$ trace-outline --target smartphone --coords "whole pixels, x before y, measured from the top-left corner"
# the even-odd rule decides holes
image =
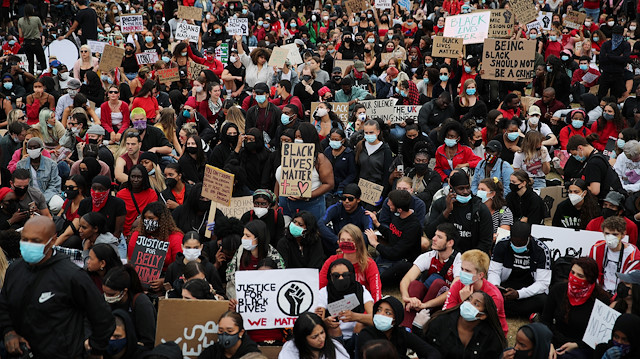
[[[398,165],[397,166],[397,171],[403,173],[404,171],[404,165],[402,164]]]
[[[37,206],[35,202],[33,201],[29,203],[28,206],[29,209],[28,210],[30,214],[32,214],[37,211]]]

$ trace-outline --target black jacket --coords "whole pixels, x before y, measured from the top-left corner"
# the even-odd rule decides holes
[[[185,266],[184,259],[185,259],[184,254],[181,252],[176,254],[176,259],[168,267],[165,275],[164,282],[170,284],[176,288],[174,284],[184,273]],[[223,294],[225,293],[220,277],[215,267],[205,256],[201,256],[200,259],[205,268],[205,272],[204,272],[206,280],[212,285],[216,293]]]
[[[132,320],[135,324],[135,328],[138,342],[142,343],[144,347],[150,350],[154,347],[156,328],[156,311],[154,305],[146,294],[142,293],[134,295],[128,294],[128,298],[125,302],[121,302],[110,304],[112,310],[121,309],[127,311],[130,315]]]
[[[270,118],[269,128],[265,129],[261,129],[267,132],[272,140],[274,137],[276,132],[277,126],[281,123],[280,120],[282,112],[277,106],[272,103],[269,103],[266,108],[265,115]],[[247,111],[245,127],[245,131],[253,127],[257,127],[258,115],[260,109],[258,105],[254,105]]]
[[[277,249],[285,263],[285,268],[314,268],[321,269],[326,258],[325,257],[322,242],[317,234],[313,239],[307,240],[303,239],[303,242],[310,242],[312,243],[303,244],[302,252],[296,240],[289,234],[288,234],[278,242]]]
[[[249,353],[260,352],[256,343],[245,333],[241,339],[242,341],[240,346],[232,357],[228,358],[225,355],[224,350],[220,344],[216,342],[215,344],[210,346],[203,351],[198,357],[200,359],[235,359],[240,358]]]
[[[407,331],[405,327],[394,327],[391,338],[387,338],[385,334],[377,329],[373,326],[368,326],[362,330],[358,336],[358,347],[361,348],[368,342],[374,340],[389,340],[397,350],[400,358],[410,358],[405,354],[409,348],[414,351],[418,358],[422,359],[426,358],[431,359],[438,359],[442,358],[438,350],[428,343],[423,340],[415,334]]]
[[[507,205],[513,214],[514,221],[517,221],[523,217],[527,217],[527,222],[533,224],[541,224],[545,216],[545,205],[542,199],[530,188],[528,188],[521,198],[516,192],[510,192],[506,197]]]
[[[201,139],[206,143],[208,143],[212,141],[216,135],[213,129],[204,116],[197,112],[193,112],[197,114],[195,121],[196,128]],[[176,125],[176,136],[178,136],[179,132],[183,125],[187,123],[187,121],[184,117],[181,110],[177,116]],[[215,145],[215,143],[212,144]]]
[[[21,259],[16,260],[7,270],[3,288],[0,294],[0,324],[3,336],[9,331],[14,330],[28,341],[36,358],[72,358],[81,357],[84,352],[85,324],[89,324],[86,329],[90,330],[89,342],[94,354],[103,354],[106,350],[110,338],[115,328],[115,320],[108,305],[86,272],[71,262],[65,254],[55,253],[52,257],[41,265],[31,266]]]

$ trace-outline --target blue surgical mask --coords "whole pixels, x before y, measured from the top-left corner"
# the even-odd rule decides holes
[[[181,52],[181,56],[186,57],[188,54],[188,52]]]
[[[170,58],[166,56],[163,56],[162,59],[162,61],[168,64],[170,62]]]
[[[613,119],[614,118],[614,114],[604,113],[602,115],[604,119],[608,121]]]
[[[183,112],[183,117],[188,118],[192,117],[191,116],[190,112],[186,109],[184,109]]]
[[[595,36],[594,35],[593,40],[594,42],[598,42],[599,41],[599,37]]]
[[[548,65],[546,67],[547,72],[549,72],[549,73],[553,71],[553,67]]]
[[[281,123],[286,126],[287,125],[291,122],[290,118],[291,117],[285,114],[282,114],[281,117]]]
[[[537,38],[537,34],[530,34],[529,37],[530,35],[530,39],[535,40]]]
[[[11,90],[13,86],[13,83],[11,82],[6,82],[8,83],[3,83],[3,87],[8,90]]]
[[[295,23],[291,23],[290,26],[292,28],[296,28],[297,26],[297,24]]]
[[[579,68],[583,71],[587,71],[589,67],[588,65],[579,65]]]
[[[511,141],[514,141],[518,139],[519,135],[519,133],[517,132],[511,132],[507,134],[507,138]]]
[[[373,318],[373,322],[375,327],[380,331],[385,332],[391,329],[392,327],[393,318],[379,314],[375,314]]]
[[[148,172],[149,177],[150,176],[154,175],[156,171],[155,172],[155,168],[152,168],[152,170]]]
[[[299,237],[303,235],[304,230],[305,229],[301,227],[292,222],[291,221],[288,228],[291,235],[295,237]]]
[[[364,139],[369,143],[373,143],[377,140],[378,136],[374,134],[365,134]]]
[[[374,43],[375,42],[375,38],[369,38],[366,40],[370,43]]]
[[[549,40],[553,42],[555,42],[557,40],[557,36],[553,35],[551,35],[550,37],[549,35]]]
[[[584,162],[586,160],[586,156],[577,155],[573,155],[573,156],[576,160],[580,162]]]
[[[336,150],[342,147],[342,142],[340,141],[334,141],[332,139],[329,143],[330,147],[335,150]]]
[[[242,14],[247,14],[248,12],[248,10],[246,9],[242,9]]]
[[[427,67],[431,67],[433,66],[433,62],[426,62],[425,65]]]
[[[457,196],[456,194],[456,201],[460,203],[464,204],[468,203],[471,199],[472,197],[471,195],[463,196],[458,194]]]
[[[57,68],[53,68],[52,71],[52,73],[55,77],[58,73],[58,69]]]
[[[264,103],[266,100],[266,95],[256,95],[255,98],[256,102],[258,102],[260,104]]]
[[[458,141],[457,139],[452,139],[446,138],[444,141],[445,145],[448,147],[453,147],[457,145]]]
[[[45,244],[28,242],[24,241],[20,241],[20,250],[22,257],[24,261],[30,264],[34,264],[38,263],[46,256],[44,251],[46,247],[51,241],[53,238],[52,236]]]
[[[472,69],[470,66],[465,66],[464,69],[466,73],[471,73]]]
[[[107,81],[109,77],[106,75],[101,75],[101,80],[106,82]]]
[[[475,95],[476,93],[476,89],[474,88],[469,88],[465,90],[466,94],[472,96],[470,95]]]
[[[424,77],[423,80],[425,84],[428,84],[429,82],[429,78],[428,77]]]
[[[151,36],[145,36],[145,40],[147,43],[151,43],[153,41],[153,37]]]
[[[584,121],[580,120],[572,120],[572,126],[576,129],[578,129],[582,127],[584,123]]]
[[[523,253],[527,251],[527,245],[525,245],[521,247],[516,247],[512,242],[510,245],[512,249],[514,252],[515,253],[519,254]]]
[[[14,46],[16,42],[15,40],[10,40],[9,43],[10,46]]]
[[[623,149],[623,148],[626,143],[626,141],[622,139],[618,139],[617,142],[617,146],[619,149]]]
[[[400,93],[402,97],[408,97],[408,93],[406,91],[402,90],[401,89]]]
[[[473,276],[471,273],[463,271],[461,271],[460,274],[459,278],[462,284],[467,285],[473,284],[474,283]]]
[[[565,55],[562,55],[561,58],[562,61],[567,61],[569,60],[569,56]]]
[[[263,26],[264,22],[261,20],[259,21],[258,22],[258,26]]]
[[[477,320],[476,316],[480,313],[479,310],[468,301],[464,301],[459,308],[460,312],[460,314],[465,321],[473,321]]]
[[[222,29],[220,28],[216,28],[215,30],[214,28],[214,33],[216,34],[220,34],[222,33]]]
[[[449,76],[447,75],[440,75],[439,78],[441,82],[445,82],[449,80]]]
[[[481,197],[482,203],[486,203],[485,202],[490,199],[487,197],[488,193],[487,191],[479,190],[478,190],[476,194],[480,199]]]

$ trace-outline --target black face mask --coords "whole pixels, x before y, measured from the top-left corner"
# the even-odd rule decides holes
[[[203,200],[199,200],[198,203],[198,210],[203,212],[208,210],[210,208],[211,202],[212,201]]]
[[[77,190],[68,190],[64,192],[66,193],[65,194],[67,199],[72,199],[76,198],[79,193],[79,191]]]
[[[342,78],[341,76],[334,76],[333,78],[334,82],[338,83],[341,82]]]
[[[533,351],[531,350],[515,350],[515,352],[514,359],[524,359],[529,358],[529,354]]]
[[[254,142],[249,142],[245,143],[245,149],[251,152],[257,152],[260,146],[258,143]]]
[[[479,147],[481,145],[482,141],[482,139],[477,139],[479,140],[474,141],[474,147]]]
[[[609,208],[602,208],[601,213],[601,214],[603,217],[603,219],[606,219],[612,216],[616,216],[617,215],[617,211]]]
[[[616,297],[618,299],[622,299],[626,298],[629,294],[630,288],[625,285],[625,283],[619,283],[617,287],[616,294],[617,292]]]
[[[177,180],[173,178],[166,178],[165,181],[165,183],[167,187],[172,189],[173,188],[177,185]]]
[[[303,80],[307,82],[310,80],[311,80],[311,76],[309,75],[303,75]]]
[[[339,279],[335,279],[333,280],[333,284],[337,291],[339,292],[343,292],[347,290],[350,287],[351,283],[349,279],[341,278]]]
[[[133,55],[134,51],[132,50],[126,50],[125,53],[127,55]]]
[[[96,139],[88,139],[88,143],[91,144],[98,144],[98,140]]]
[[[428,169],[428,164],[424,163],[415,163],[414,166],[415,170],[417,174],[422,175],[426,173]]]
[[[196,154],[198,152],[198,148],[196,147],[186,147],[185,150],[187,153],[192,154]]]
[[[226,137],[229,144],[235,146],[237,143],[238,139],[238,135],[227,135]]]
[[[511,183],[509,185],[510,190],[515,193],[519,191],[520,190],[519,185],[518,185]]]
[[[20,198],[24,196],[27,192],[28,191],[28,187],[21,188],[19,187],[15,187],[14,190],[15,195],[16,193],[16,197]]]

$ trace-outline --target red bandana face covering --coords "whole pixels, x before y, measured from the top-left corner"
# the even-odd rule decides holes
[[[577,277],[570,273],[568,280],[568,289],[567,293],[570,304],[574,306],[581,305],[585,303],[591,295],[595,287],[595,284],[590,284],[584,279],[577,278]]]
[[[93,211],[97,212],[100,211],[105,204],[109,194],[109,191],[99,192],[95,191],[91,188],[91,195],[93,207]]]

